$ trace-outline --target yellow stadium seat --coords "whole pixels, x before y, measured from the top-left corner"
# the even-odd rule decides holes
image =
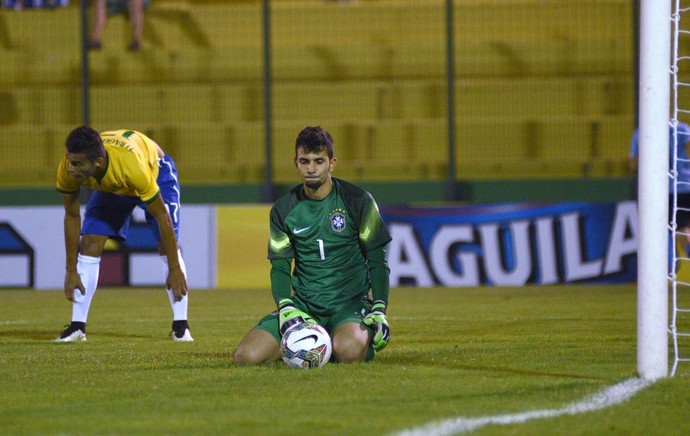
[[[459,165],[464,161],[475,161],[484,160],[491,162],[532,157],[534,153],[530,148],[528,132],[528,124],[521,118],[512,118],[502,119],[497,119],[461,121],[457,123],[455,132],[457,149],[456,156]]]
[[[626,116],[619,116],[617,117],[607,117],[601,118],[598,124],[598,134],[595,151],[595,157],[600,158],[619,159],[623,158],[627,159],[630,151],[630,145],[634,128],[634,121],[632,117]]]
[[[532,141],[537,147],[537,156],[548,160],[581,161],[591,158],[593,154],[592,149],[594,130],[594,126],[591,120],[572,117],[554,119],[543,119],[536,122]]]
[[[340,120],[346,119],[369,120],[379,117],[377,93],[375,84],[357,82],[349,82],[339,83],[315,83],[279,84],[274,87],[272,95],[276,103],[273,114],[279,120]]]
[[[53,139],[48,129],[29,125],[16,126],[3,128],[0,146],[0,178],[4,185],[21,186],[43,184],[54,184],[58,160],[50,151],[50,145]]]
[[[156,87],[144,85],[129,85],[125,86],[95,86],[90,89],[91,115],[94,123],[116,126],[157,123],[164,121],[162,108],[165,91],[163,87]]]

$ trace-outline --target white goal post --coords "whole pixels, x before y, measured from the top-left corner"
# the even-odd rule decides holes
[[[639,184],[638,188],[639,232],[638,261],[637,366],[640,376],[647,379],[656,379],[668,376],[668,237],[669,135],[670,79],[669,68],[671,48],[671,0],[642,0],[640,4],[639,148]]]

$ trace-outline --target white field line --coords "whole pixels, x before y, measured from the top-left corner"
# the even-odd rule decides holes
[[[627,401],[639,391],[652,384],[655,380],[632,378],[603,390],[581,401],[569,404],[559,409],[549,409],[530,411],[521,413],[479,417],[475,418],[459,417],[437,422],[421,427],[405,430],[395,434],[399,436],[431,436],[450,435],[473,431],[488,425],[507,425],[521,423],[536,419],[552,418],[563,415],[572,415],[589,412],[601,409]]]

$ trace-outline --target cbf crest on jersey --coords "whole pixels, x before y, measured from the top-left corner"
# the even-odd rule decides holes
[[[331,212],[330,217],[331,228],[336,232],[340,232],[344,230],[347,224],[346,221],[346,211],[340,208],[336,208]]]

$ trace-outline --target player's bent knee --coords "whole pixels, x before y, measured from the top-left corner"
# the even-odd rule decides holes
[[[369,342],[368,332],[360,324],[354,323],[345,323],[338,326],[335,331],[332,338],[333,348],[333,354],[338,362],[346,363],[359,362],[365,360],[367,353]]]
[[[264,362],[265,361],[256,350],[249,349],[246,347],[242,347],[240,346],[235,352],[233,359],[233,365],[256,365]]]
[[[365,361],[364,360],[365,353],[361,353],[341,352],[339,353],[334,350],[335,360],[340,363],[353,363]]]
[[[101,235],[96,235],[86,234],[81,237],[80,244],[80,253],[87,256],[95,257],[99,257],[103,250],[108,237]]]
[[[345,340],[338,340],[333,342],[333,353],[337,361],[341,363],[349,363],[360,362],[365,360],[367,349],[367,344],[359,341],[350,339],[349,338]]]
[[[240,348],[237,349],[233,357],[233,365],[251,365],[256,364],[250,353],[246,353],[245,351]]]
[[[239,345],[233,357],[233,364],[238,365],[255,365],[274,361],[280,359],[280,353],[278,345],[274,338],[268,333],[262,330],[252,330]]]

